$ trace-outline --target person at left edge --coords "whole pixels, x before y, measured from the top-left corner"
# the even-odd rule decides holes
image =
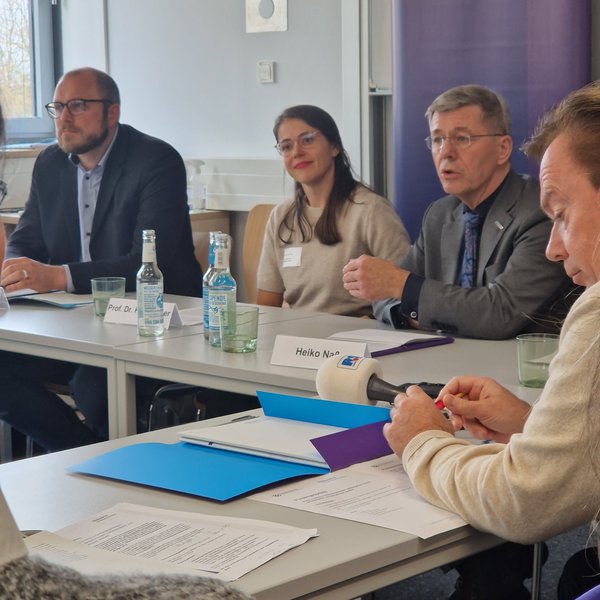
[[[135,290],[135,276],[141,262],[142,229],[156,230],[158,264],[163,272],[165,293],[201,297],[202,270],[195,258],[186,193],[186,175],[183,160],[176,150],[166,143],[120,123],[120,93],[114,80],[104,72],[88,67],[66,72],[57,84],[53,100],[45,107],[55,120],[57,144],[44,149],[34,165],[30,195],[18,225],[9,240],[0,278],[0,283],[8,293],[28,287],[39,292],[58,290],[80,293],[90,293],[90,278],[101,276],[122,276],[126,278],[128,291]],[[5,421],[51,451],[91,443],[107,437],[106,372],[99,368],[4,352],[0,356],[0,413]],[[74,399],[85,418],[84,425],[60,398],[46,389],[44,381],[70,382]]]

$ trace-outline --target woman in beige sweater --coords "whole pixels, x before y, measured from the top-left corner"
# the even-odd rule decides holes
[[[560,261],[573,281],[588,288],[573,306],[562,328],[559,351],[550,366],[550,376],[537,402],[532,407],[492,380],[480,377],[456,376],[443,389],[439,396],[454,416],[448,423],[422,391],[415,387],[398,396],[391,412],[392,422],[384,427],[384,434],[394,451],[401,459],[416,489],[430,502],[458,513],[474,527],[523,544],[539,541],[596,518],[600,505],[600,267],[600,81],[572,93],[543,119],[526,149],[531,156],[540,158],[541,206],[554,224],[546,253],[549,260]],[[455,430],[463,426],[478,438],[495,440],[496,444],[474,445],[453,436]],[[582,579],[589,588],[600,580],[592,577]]]
[[[286,170],[295,181],[295,198],[275,207],[268,222],[257,277],[259,304],[280,306],[284,303],[293,308],[354,316],[370,316],[372,312],[370,301],[353,297],[344,289],[342,269],[350,259],[365,254],[396,262],[405,255],[410,244],[407,232],[389,202],[355,180],[337,127],[332,117],[321,108],[310,105],[299,105],[288,108],[277,118],[274,128],[276,147],[282,156]]]

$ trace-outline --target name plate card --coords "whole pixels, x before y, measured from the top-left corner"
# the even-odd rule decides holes
[[[312,369],[318,369],[323,361],[332,356],[341,355],[368,356],[366,343],[327,339],[301,337],[281,335],[276,335],[271,360],[271,364],[275,365],[288,366]]]
[[[135,325],[137,326],[137,300],[133,299],[119,298],[113,298],[109,300],[104,318],[104,322],[109,323]],[[175,327],[182,327],[183,323],[176,304],[174,303],[164,303],[164,310],[163,314],[164,322],[164,328]]]

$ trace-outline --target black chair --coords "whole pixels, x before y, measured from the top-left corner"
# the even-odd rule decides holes
[[[138,423],[138,432],[151,431],[163,428],[239,412],[260,407],[257,397],[243,394],[185,384],[173,383],[141,377],[137,377],[136,382],[136,388]]]
[[[206,406],[202,401],[203,388],[184,384],[166,384],[156,390],[148,407],[147,416],[147,431],[151,431],[190,422],[198,421],[204,419],[206,415]]]

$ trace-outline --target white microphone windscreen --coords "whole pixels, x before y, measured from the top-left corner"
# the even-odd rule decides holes
[[[367,396],[367,385],[370,378],[374,375],[381,378],[383,373],[380,363],[374,359],[365,357],[336,355],[325,360],[318,369],[316,380],[316,386],[319,398],[344,402],[368,404],[370,402]]]

